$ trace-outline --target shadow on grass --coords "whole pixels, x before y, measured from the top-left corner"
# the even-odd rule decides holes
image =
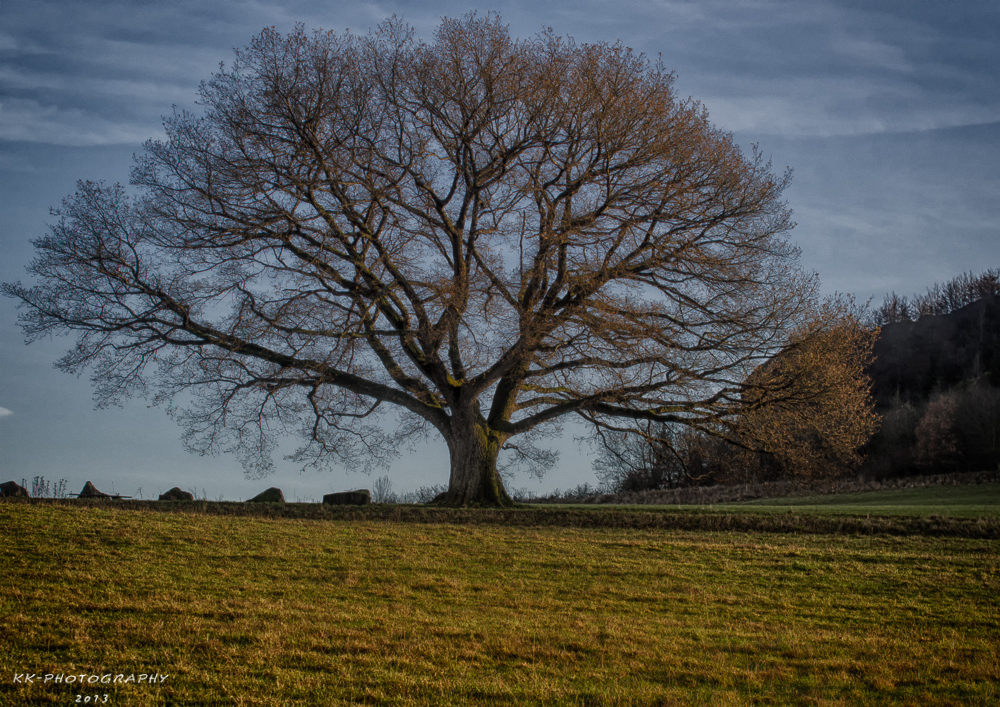
[[[939,515],[922,516],[825,514],[804,512],[800,509],[766,513],[755,510],[612,507],[521,506],[511,509],[446,508],[415,505],[375,504],[362,507],[333,506],[313,503],[266,503],[84,499],[42,499],[2,498],[0,505],[62,505],[112,510],[323,521],[384,521],[388,522],[531,527],[616,528],[693,531],[747,532],[864,535],[913,535],[991,539],[1000,538],[1000,517],[950,517]]]

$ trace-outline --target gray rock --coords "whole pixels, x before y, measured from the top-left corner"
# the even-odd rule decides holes
[[[184,491],[178,487],[174,487],[165,493],[159,496],[158,500],[163,501],[194,501],[194,495],[190,492]]]
[[[263,503],[285,503],[282,491],[276,487],[272,487],[250,499],[246,502]]]
[[[13,481],[1,483],[0,486],[0,496],[9,497],[30,497],[28,491],[23,487]]]
[[[111,498],[111,496],[100,491],[93,485],[91,481],[87,481],[81,492],[78,496],[80,498]]]
[[[366,489],[328,494],[323,496],[323,503],[330,505],[368,505],[371,501],[370,491]]]

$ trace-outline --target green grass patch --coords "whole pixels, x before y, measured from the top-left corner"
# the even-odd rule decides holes
[[[381,520],[324,521],[136,511],[120,506],[0,503],[3,575],[0,584],[0,704],[67,704],[106,693],[114,705],[484,705],[833,705],[860,704],[987,705],[1000,701],[1000,609],[1000,559],[996,540],[925,536],[840,536],[635,529],[418,523]],[[13,683],[14,675],[21,674],[167,674],[161,683],[93,686]]]
[[[777,499],[771,498],[717,505],[720,510],[731,510],[744,509],[825,513],[924,516],[935,515],[953,517],[1000,517],[1000,483],[975,485],[936,486],[851,493],[793,497]]]

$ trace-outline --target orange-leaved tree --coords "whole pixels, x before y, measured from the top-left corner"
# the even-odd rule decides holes
[[[848,298],[834,297],[824,302],[813,318],[793,333],[789,345],[749,378],[745,399],[748,408],[735,420],[732,430],[748,449],[763,452],[784,476],[814,477],[834,475],[855,468],[861,461],[859,450],[879,428],[879,417],[874,411],[870,377],[865,374],[879,330],[865,324],[863,311]]]

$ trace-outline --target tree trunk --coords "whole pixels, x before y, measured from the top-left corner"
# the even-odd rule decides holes
[[[449,490],[436,499],[438,503],[451,506],[484,506],[507,507],[514,505],[504,486],[497,470],[497,461],[500,450],[505,440],[501,435],[491,429],[479,415],[479,420],[469,420],[468,424],[460,425],[449,442],[451,465]]]

